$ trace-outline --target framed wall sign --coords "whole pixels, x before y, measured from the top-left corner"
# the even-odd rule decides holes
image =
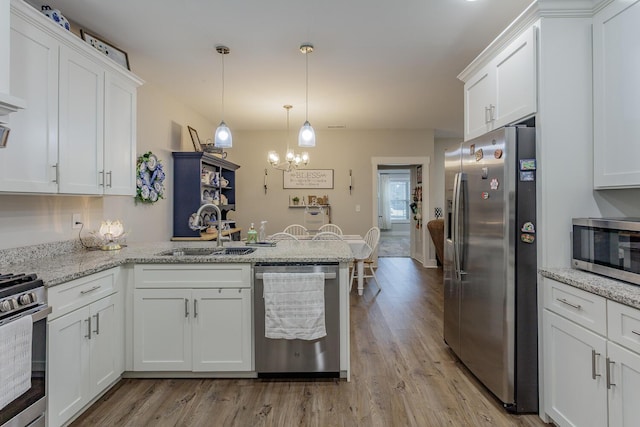
[[[111,59],[125,68],[125,69],[130,70],[129,60],[126,52],[117,48],[102,40],[97,36],[90,33],[80,28],[81,38],[88,43]]]
[[[333,179],[334,169],[302,169],[289,172],[284,171],[283,176],[283,189],[334,189],[334,181]]]

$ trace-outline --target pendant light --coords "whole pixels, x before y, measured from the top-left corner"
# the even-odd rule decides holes
[[[230,53],[230,49],[225,46],[216,46],[216,51],[222,55],[222,119],[218,127],[215,132],[214,143],[215,146],[221,148],[232,148],[232,137],[230,129],[227,126],[224,120],[224,56]]]
[[[287,112],[287,126],[286,149],[284,161],[281,162],[279,154],[275,151],[269,151],[268,156],[268,160],[272,167],[289,172],[305,166],[309,163],[310,158],[307,152],[302,152],[301,154],[295,153],[294,149],[290,149],[289,142],[289,113],[291,108],[294,108],[290,105],[284,105],[283,108],[285,108]]]
[[[299,131],[298,144],[301,147],[315,147],[316,141],[315,132],[308,120],[308,56],[314,49],[313,45],[309,43],[305,43],[300,46],[300,51],[305,54],[306,64],[306,103],[305,122]]]

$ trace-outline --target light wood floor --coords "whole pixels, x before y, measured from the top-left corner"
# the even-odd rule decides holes
[[[546,425],[535,415],[509,415],[500,405],[455,358],[442,339],[442,275],[440,269],[424,269],[409,258],[380,258],[377,273],[383,287],[382,293],[375,295],[375,285],[365,287],[365,294],[360,298],[354,290],[351,296],[351,321],[352,377],[349,383],[343,380],[269,380],[255,379],[123,380],[78,419],[72,426],[493,426],[541,426]]]

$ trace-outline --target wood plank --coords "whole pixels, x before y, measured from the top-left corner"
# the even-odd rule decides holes
[[[380,258],[377,274],[383,289],[377,294],[377,286],[365,284],[364,296],[359,297],[354,287],[350,302],[351,318],[352,382],[337,379],[309,380],[222,379],[124,379],[74,422],[72,426],[387,426],[516,426],[529,427],[546,425],[535,415],[512,415],[504,411],[499,401],[491,395],[459,361],[443,341],[443,300],[442,271],[438,269],[425,269],[409,258]]]

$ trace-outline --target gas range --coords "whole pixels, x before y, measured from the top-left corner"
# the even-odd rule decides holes
[[[35,307],[46,305],[46,294],[43,282],[36,274],[0,274],[0,325],[6,319],[14,315]]]

